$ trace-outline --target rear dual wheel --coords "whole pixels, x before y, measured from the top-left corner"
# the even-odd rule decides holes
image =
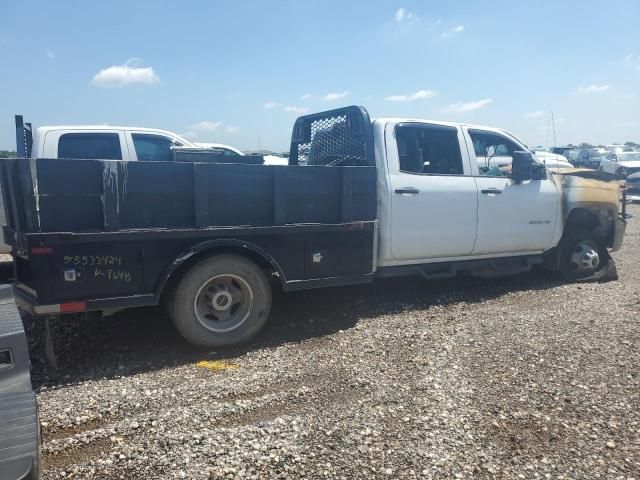
[[[242,256],[225,254],[206,258],[196,264],[183,275],[173,292],[167,306],[168,312],[177,330],[186,340],[195,345],[205,347],[221,347],[243,343],[254,337],[265,324],[270,312],[271,304],[271,288],[265,273],[252,261]]]

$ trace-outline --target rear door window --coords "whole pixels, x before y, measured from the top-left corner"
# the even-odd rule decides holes
[[[171,146],[178,145],[178,143],[167,137],[157,135],[145,134],[138,134],[135,133],[131,134],[137,157],[139,161],[172,161],[173,158],[171,150]]]
[[[396,136],[399,156],[400,170],[405,173],[435,175],[463,175],[463,167],[457,129],[453,127],[434,125],[399,124],[396,128]]]
[[[122,160],[122,154],[119,135],[115,133],[69,133],[59,136],[57,158],[80,159],[95,159]]]

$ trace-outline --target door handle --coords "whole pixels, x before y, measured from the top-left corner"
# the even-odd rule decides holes
[[[419,189],[412,187],[402,187],[404,188],[395,189],[395,193],[398,194],[417,194],[421,191]]]
[[[481,192],[483,194],[501,194],[502,192],[502,190],[495,188],[490,188],[486,189],[482,189]]]

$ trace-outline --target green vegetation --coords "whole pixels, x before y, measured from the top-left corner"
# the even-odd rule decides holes
[[[16,152],[14,151],[0,150],[0,158],[7,158],[14,157],[16,156]]]

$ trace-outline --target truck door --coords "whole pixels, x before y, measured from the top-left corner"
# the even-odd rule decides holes
[[[494,162],[492,157],[511,158],[512,152],[527,149],[505,135],[494,131],[478,129],[466,129],[472,159],[472,166],[477,169],[476,181],[478,189],[478,229],[477,238],[472,255],[524,252],[539,252],[551,247],[554,236],[559,198],[558,190],[554,182],[549,178],[541,180],[530,180],[517,184],[508,177],[509,168],[499,168],[498,165],[505,162]]]
[[[476,183],[471,175],[469,158],[466,149],[461,149],[462,133],[458,127],[418,122],[388,124],[387,131],[387,163],[391,201],[388,235],[390,239],[390,252],[394,261],[410,261],[467,256],[471,253],[476,238],[477,205],[478,201]]]

